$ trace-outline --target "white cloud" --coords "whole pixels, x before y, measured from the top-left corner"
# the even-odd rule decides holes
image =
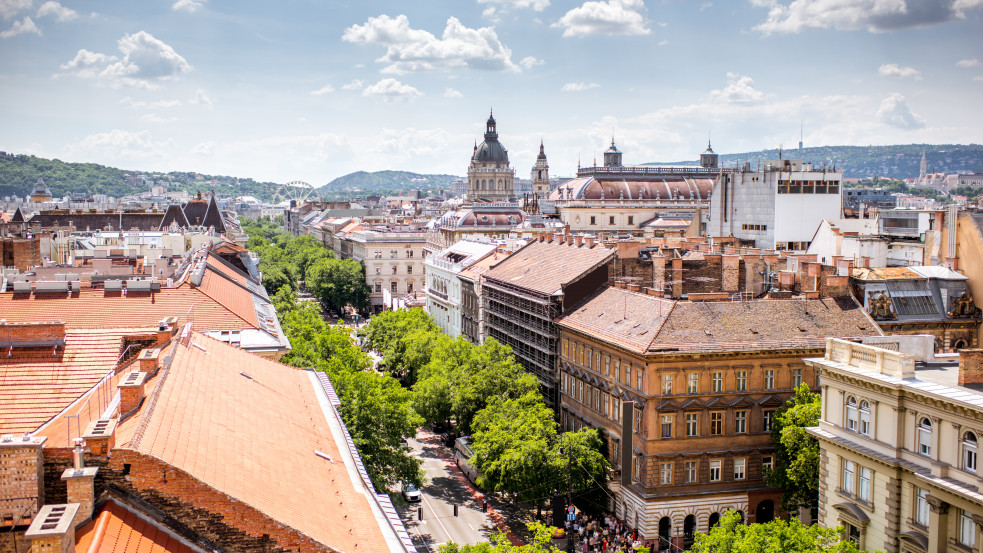
[[[358,90],[364,88],[366,83],[363,80],[355,79],[350,83],[343,85],[342,88],[344,90]]]
[[[897,64],[892,63],[890,64],[882,64],[878,70],[878,75],[886,77],[907,78],[913,78],[916,80],[922,80],[922,76],[920,72],[912,67],[908,66],[900,66]]]
[[[210,108],[214,105],[203,89],[197,89],[195,95],[190,101],[190,103],[203,106],[209,108]]]
[[[927,125],[924,119],[910,110],[906,104],[904,96],[898,93],[893,93],[882,101],[876,115],[878,119],[884,124],[903,129],[918,129],[923,128]]]
[[[571,9],[551,26],[564,29],[562,37],[575,37],[596,34],[619,35],[646,35],[652,32],[646,25],[645,17],[640,11],[644,6],[643,0],[605,0],[584,2],[581,6]]]
[[[312,95],[318,96],[330,93],[335,90],[333,86],[328,84],[319,89],[308,92]]]
[[[0,18],[8,20],[14,17],[23,11],[30,9],[32,5],[32,0],[0,0]]]
[[[501,8],[531,9],[535,11],[542,11],[550,4],[549,0],[478,0],[478,4],[493,4]]]
[[[134,109],[168,109],[178,107],[182,104],[180,100],[161,100],[150,102],[134,100],[128,96],[121,99],[119,103],[121,106]]]
[[[978,76],[974,76],[972,80],[975,82],[979,82],[983,81],[983,75],[976,75]]]
[[[661,40],[658,44],[658,46],[664,46],[669,44],[669,41],[667,40]]]
[[[965,59],[957,61],[956,64],[958,67],[965,68],[969,68],[976,67],[980,65],[980,61],[975,58],[971,59]]]
[[[198,144],[192,148],[191,152],[192,154],[209,156],[213,155],[216,144],[214,141],[207,141]]]
[[[116,60],[116,57],[100,53],[92,52],[85,49],[80,49],[72,60],[61,65],[60,68],[80,78],[91,78],[96,76],[110,63]]]
[[[143,122],[159,124],[164,123],[169,123],[177,120],[177,117],[163,117],[156,114],[150,113],[151,114],[146,114],[140,117],[140,121]]]
[[[709,95],[710,99],[715,101],[724,103],[747,104],[752,104],[760,102],[764,96],[762,92],[754,88],[753,78],[734,73],[727,73],[727,84],[723,89],[717,90],[712,90]]]
[[[393,78],[384,78],[378,82],[365,88],[362,93],[363,96],[382,96],[386,98],[386,101],[394,101],[402,99],[410,99],[416,96],[422,95],[417,89],[409,85],[403,83]]]
[[[600,85],[596,83],[590,83],[581,82],[577,83],[566,83],[561,89],[561,91],[566,92],[577,92],[600,87]]]
[[[528,56],[520,60],[519,64],[522,68],[527,70],[539,65],[542,65],[546,62],[544,60],[538,59],[532,56]]]
[[[143,30],[131,35],[124,35],[118,42],[118,47],[123,54],[122,58],[80,49],[73,60],[61,65],[62,69],[81,78],[89,78],[98,77],[106,79],[115,86],[130,86],[140,88],[156,88],[154,82],[167,80],[191,71],[192,66],[170,46]]]
[[[32,33],[41,36],[41,32],[30,17],[25,16],[23,20],[14,22],[10,28],[0,32],[0,38],[9,38],[27,33]]]
[[[824,29],[851,30],[866,29],[872,32],[883,32],[916,27],[923,27],[964,18],[966,11],[983,7],[983,0],[794,0],[787,4],[774,0],[751,0],[752,6],[769,8],[767,20],[754,28],[767,33],[796,33],[811,29]]]
[[[362,25],[353,25],[345,30],[342,39],[348,42],[384,46],[387,52],[375,61],[388,64],[382,69],[383,73],[402,74],[419,71],[447,71],[467,68],[502,71],[520,71],[519,66],[512,62],[510,49],[503,45],[491,26],[474,29],[466,27],[456,17],[450,17],[440,39],[427,31],[411,28],[405,14],[394,18],[387,15],[381,15],[376,17],[371,17]]]
[[[192,14],[202,7],[207,0],[178,0],[172,5],[172,9],[176,11],[185,11]]]
[[[447,88],[444,93],[444,98],[459,98],[463,97],[462,93],[455,89],[451,88]]]
[[[106,163],[114,163],[152,160],[157,161],[167,157],[165,152],[173,144],[170,140],[162,142],[155,141],[149,131],[130,131],[115,129],[111,131],[90,135],[78,142],[67,146],[68,157],[79,159],[98,159]]]
[[[77,12],[63,5],[56,1],[50,0],[40,6],[37,13],[37,17],[53,16],[58,22],[66,22],[76,19],[78,16]]]

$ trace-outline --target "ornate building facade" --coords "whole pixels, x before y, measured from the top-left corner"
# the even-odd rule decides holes
[[[510,166],[507,149],[499,142],[495,119],[491,113],[486,123],[486,129],[483,142],[479,145],[475,145],[474,151],[468,171],[468,185],[467,200],[473,202],[506,202],[515,200],[514,187],[514,171]]]

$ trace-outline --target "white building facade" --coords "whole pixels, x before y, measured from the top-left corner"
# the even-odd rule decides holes
[[[458,276],[461,271],[494,252],[498,245],[487,239],[482,240],[462,240],[448,248],[428,257],[425,262],[427,291],[426,304],[427,311],[445,334],[453,338],[462,334],[462,284]]]

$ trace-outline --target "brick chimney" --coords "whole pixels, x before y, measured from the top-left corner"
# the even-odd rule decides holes
[[[51,504],[43,507],[26,532],[24,537],[31,540],[31,553],[72,553],[75,549],[75,517],[79,508],[79,504]]]
[[[161,350],[160,348],[151,348],[143,350],[138,356],[139,370],[149,375],[154,375],[159,367],[159,361]]]
[[[622,259],[631,258],[638,258],[641,245],[639,242],[631,241],[619,241],[617,244],[617,257]]]
[[[11,322],[1,321],[0,326],[0,342],[17,347],[31,347],[64,346],[65,338],[65,322]]]
[[[92,517],[94,509],[94,478],[98,471],[98,467],[84,467],[84,451],[85,441],[77,438],[73,450],[73,467],[64,470],[60,478],[66,482],[68,502],[79,506],[74,518],[73,528],[89,521]]]
[[[592,248],[595,244],[595,238],[593,235],[589,235],[584,238],[585,242],[585,244],[588,248]]]
[[[16,437],[7,433],[0,437],[0,526],[20,518],[32,519],[38,512],[39,506],[44,504],[43,453],[43,445],[47,438],[43,437]]]
[[[126,378],[119,382],[117,386],[120,392],[120,404],[119,408],[121,420],[129,413],[140,407],[145,395],[145,384],[147,373],[142,371],[131,371]],[[141,369],[143,369],[143,359],[141,359]]]
[[[91,454],[103,457],[108,457],[110,451],[115,445],[115,430],[117,423],[117,419],[101,419],[90,422],[82,436],[88,445]]]
[[[959,349],[959,365],[958,384],[961,386],[983,384],[983,349],[976,348],[972,349]]]
[[[177,322],[178,322],[178,318],[174,316],[170,316],[160,321],[157,336],[157,345],[162,345],[168,342],[177,331],[178,327]]]

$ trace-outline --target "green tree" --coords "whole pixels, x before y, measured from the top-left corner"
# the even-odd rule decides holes
[[[793,397],[787,401],[785,407],[777,413],[771,431],[771,436],[775,451],[775,468],[765,473],[765,479],[768,485],[784,489],[782,501],[783,508],[786,512],[794,515],[800,507],[811,509],[818,506],[819,468],[820,454],[818,441],[807,432],[806,428],[816,426],[821,414],[820,395],[811,392],[807,384],[803,383],[797,388]]]
[[[533,535],[533,539],[525,545],[513,545],[505,534],[497,531],[493,533],[489,541],[470,544],[459,545],[451,541],[443,544],[438,548],[438,553],[555,553],[559,550],[553,545],[552,537],[556,527],[549,527],[537,522],[526,523],[527,527]]]
[[[823,528],[816,525],[806,526],[801,524],[797,518],[786,520],[778,519],[767,523],[745,525],[736,511],[731,510],[724,514],[717,525],[712,528],[708,534],[697,532],[695,542],[691,550],[694,553],[846,553],[856,553],[860,551],[853,542],[841,539],[842,528]]]
[[[571,489],[561,488],[556,491],[565,492],[572,490],[575,502],[588,512],[601,513],[608,509],[608,497],[607,488],[609,463],[602,451],[603,444],[597,429],[585,427],[575,432],[567,432],[560,434],[556,449],[555,461],[558,465],[558,472],[570,479],[562,484]]]
[[[308,268],[306,274],[306,286],[319,300],[323,305],[328,306],[340,311],[349,305],[360,311],[367,309],[370,291],[365,279],[364,267],[362,263],[350,259],[320,258],[313,262]]]

